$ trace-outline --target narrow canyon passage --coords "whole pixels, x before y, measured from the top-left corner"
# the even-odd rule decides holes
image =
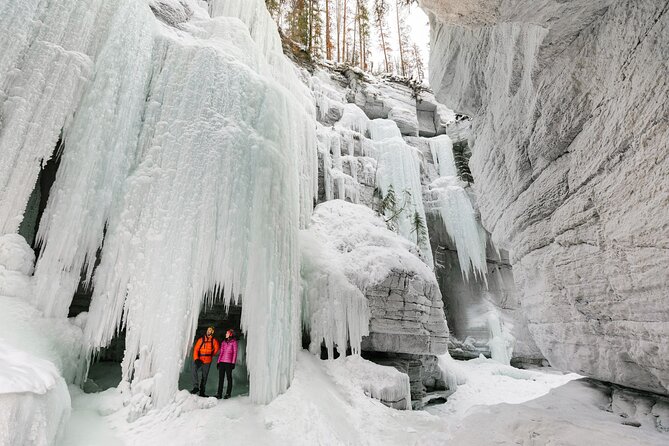
[[[248,444],[255,445],[548,445],[664,445],[669,440],[669,124],[669,1],[581,0],[401,0],[118,0],[5,0],[0,3],[0,446]],[[227,369],[234,382],[230,395],[217,386]]]

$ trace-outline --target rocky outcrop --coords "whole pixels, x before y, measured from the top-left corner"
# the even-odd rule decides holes
[[[393,270],[381,283],[370,288],[366,292],[370,314],[370,335],[362,339],[362,349],[368,351],[439,355],[447,352],[448,332],[444,319],[443,305],[437,281],[428,281],[421,275],[414,272]]]
[[[430,11],[432,28],[430,77],[437,99],[458,112],[473,115],[471,166],[484,226],[491,232],[495,244],[510,251],[516,281],[521,294],[521,306],[538,347],[552,365],[630,387],[665,394],[669,393],[669,305],[666,299],[669,282],[669,102],[667,83],[669,72],[669,2],[630,2],[622,0],[530,1],[482,1],[422,0],[423,7]]]

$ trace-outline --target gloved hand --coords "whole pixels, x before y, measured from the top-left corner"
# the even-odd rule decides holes
[[[221,367],[221,363],[217,363],[217,369],[219,369],[219,371]]]
[[[196,364],[202,364],[202,361],[199,359],[197,359],[193,362]]]
[[[233,371],[236,365],[234,364],[232,364],[232,367]]]

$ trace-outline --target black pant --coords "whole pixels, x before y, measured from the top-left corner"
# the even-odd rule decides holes
[[[196,388],[200,390],[204,393],[210,367],[211,363],[204,363],[200,361],[195,361],[193,367],[192,371],[193,383],[194,388]],[[198,376],[201,369],[201,381],[198,382]]]
[[[230,396],[233,384],[232,379],[232,373],[234,366],[234,364],[222,362],[218,364],[218,374],[219,378],[218,389],[217,395],[222,395],[224,381],[224,377],[227,377],[227,388],[226,395]]]

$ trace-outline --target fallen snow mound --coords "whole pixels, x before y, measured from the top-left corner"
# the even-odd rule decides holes
[[[318,205],[313,214],[309,231],[330,247],[339,252],[338,264],[349,278],[362,290],[381,282],[394,270],[401,271],[411,271],[422,276],[428,282],[434,281],[434,275],[430,269],[418,256],[417,246],[388,229],[385,222],[376,212],[365,206],[351,203],[341,200],[332,200]]]
[[[24,238],[17,234],[7,234],[0,236],[0,267],[10,271],[18,272],[24,275],[31,275],[33,272],[35,257],[34,253]]]
[[[0,339],[0,394],[29,392],[37,394],[44,394],[55,386],[61,376],[53,363],[36,357],[23,351],[17,350],[7,345],[4,340]]]

